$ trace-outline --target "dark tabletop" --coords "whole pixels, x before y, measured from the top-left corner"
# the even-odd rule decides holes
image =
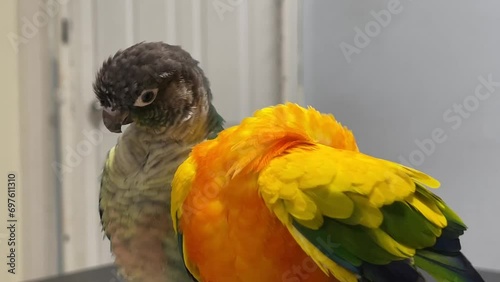
[[[65,275],[63,276],[55,277],[39,280],[34,280],[29,282],[124,282],[120,280],[116,273],[116,269],[112,266],[108,265],[109,266],[105,266],[84,271]],[[500,272],[489,271],[485,270],[481,270],[480,272],[485,281],[490,282],[500,282]],[[434,281],[429,279],[428,281]]]

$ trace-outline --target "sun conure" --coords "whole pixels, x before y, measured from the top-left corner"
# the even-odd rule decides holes
[[[332,115],[322,114],[315,110],[290,103],[261,109],[237,126],[222,131],[215,139],[204,142],[194,147],[189,157],[178,169],[173,180],[171,213],[174,226],[181,242],[184,261],[191,274],[200,282],[261,282],[338,281],[347,282],[362,281],[383,282],[425,281],[417,267],[427,271],[439,281],[484,281],[460,251],[459,237],[466,228],[461,219],[437,196],[428,189],[439,187],[439,182],[431,176],[400,164],[363,154],[359,150],[352,132],[338,122]]]

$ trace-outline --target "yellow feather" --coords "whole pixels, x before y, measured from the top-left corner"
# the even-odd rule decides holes
[[[323,225],[324,221],[324,220],[323,216],[319,210],[317,210],[317,212],[314,218],[309,220],[294,219],[298,222],[298,223],[308,228],[313,230],[317,230]]]
[[[379,207],[383,206],[386,201],[385,190],[381,189],[373,189],[371,194],[369,195],[369,199],[370,203],[374,206]]]
[[[325,169],[325,165],[322,158],[314,159],[315,155],[311,156],[310,151],[306,151],[298,154],[293,157],[287,158],[288,162],[296,164],[298,168],[303,172],[301,177],[297,179],[299,186],[303,189],[314,188],[318,186],[325,185],[331,182],[335,175],[335,169]],[[309,156],[301,161],[300,162],[301,156]],[[295,174],[299,174],[297,171]],[[299,165],[302,167],[298,167]],[[288,169],[287,172],[288,175]]]
[[[110,167],[111,168],[113,164],[113,162],[115,158],[115,151],[116,147],[114,145],[110,150],[108,154],[107,160],[106,161],[106,165]]]
[[[287,182],[278,182],[281,184],[279,188],[279,197],[282,199],[292,201],[298,200],[299,201],[306,201],[299,198],[301,197],[301,193],[299,189],[298,190],[298,185],[296,181],[289,181]]]
[[[447,226],[447,221],[445,217],[436,205],[435,203],[424,197],[418,194],[414,194],[406,200],[409,204],[418,210],[428,220],[438,227],[443,228]]]
[[[423,185],[427,186],[431,188],[437,188],[440,186],[440,182],[432,177],[426,174],[411,168],[402,165],[399,167],[403,168],[405,172],[417,182]]]
[[[322,214],[329,217],[337,219],[343,219],[348,218],[352,215],[354,208],[354,203],[345,193],[336,191],[335,190],[320,186],[320,187],[313,189],[308,189],[303,191],[312,198],[314,202],[318,207]]]
[[[378,228],[383,220],[383,215],[381,211],[376,207],[371,204],[367,197],[358,194],[352,193],[348,193],[348,196],[354,204],[355,207],[351,217],[344,220],[339,220],[345,223],[353,225],[362,225],[369,228]]]
[[[178,230],[178,226],[177,221],[182,215],[182,205],[187,196],[188,195],[192,185],[196,171],[196,165],[193,159],[190,156],[187,160],[180,165],[175,174],[172,182],[171,205],[171,215],[174,229],[177,234]]]
[[[415,255],[415,249],[410,248],[399,243],[386,233],[380,229],[370,229],[370,234],[376,243],[390,253],[403,259],[411,257]]]
[[[284,200],[284,203],[287,210],[292,216],[298,219],[305,220],[309,220],[314,219],[317,213],[317,207],[315,203],[307,196],[297,191],[297,193],[294,199],[288,200]]]

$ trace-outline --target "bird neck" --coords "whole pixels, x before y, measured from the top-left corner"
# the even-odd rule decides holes
[[[186,121],[180,126],[170,127],[152,128],[132,123],[120,137],[122,143],[133,143],[134,148],[142,153],[146,153],[155,147],[168,146],[173,145],[180,148],[189,148],[207,139],[212,139],[216,137],[219,132],[223,130],[223,125],[224,121],[212,104],[209,104],[208,110],[204,112],[194,113],[190,120]]]

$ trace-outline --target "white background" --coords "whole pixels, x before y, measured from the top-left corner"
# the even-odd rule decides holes
[[[492,75],[494,81],[500,82],[500,13],[500,2],[491,0],[473,1],[418,1],[400,0],[401,12],[392,16],[391,22],[371,39],[370,44],[351,57],[352,61],[348,63],[339,46],[343,42],[354,45],[355,27],[364,29],[365,25],[374,19],[370,12],[386,9],[389,1],[338,1],[316,0],[304,2],[304,91],[306,95],[306,102],[323,111],[334,113],[338,119],[353,130],[361,150],[369,154],[396,161],[402,156],[407,160],[412,152],[419,149],[414,141],[431,138],[433,130],[440,127],[448,137],[445,141],[436,145],[435,151],[427,156],[421,165],[415,167],[428,173],[440,180],[443,187],[436,191],[458,212],[469,228],[463,237],[462,244],[465,253],[474,264],[483,268],[500,270],[500,227],[499,223],[500,175],[500,86],[488,99],[479,102],[478,106],[460,126],[453,130],[454,122],[446,122],[442,115],[455,104],[463,103],[465,98],[474,94],[480,76]]]

